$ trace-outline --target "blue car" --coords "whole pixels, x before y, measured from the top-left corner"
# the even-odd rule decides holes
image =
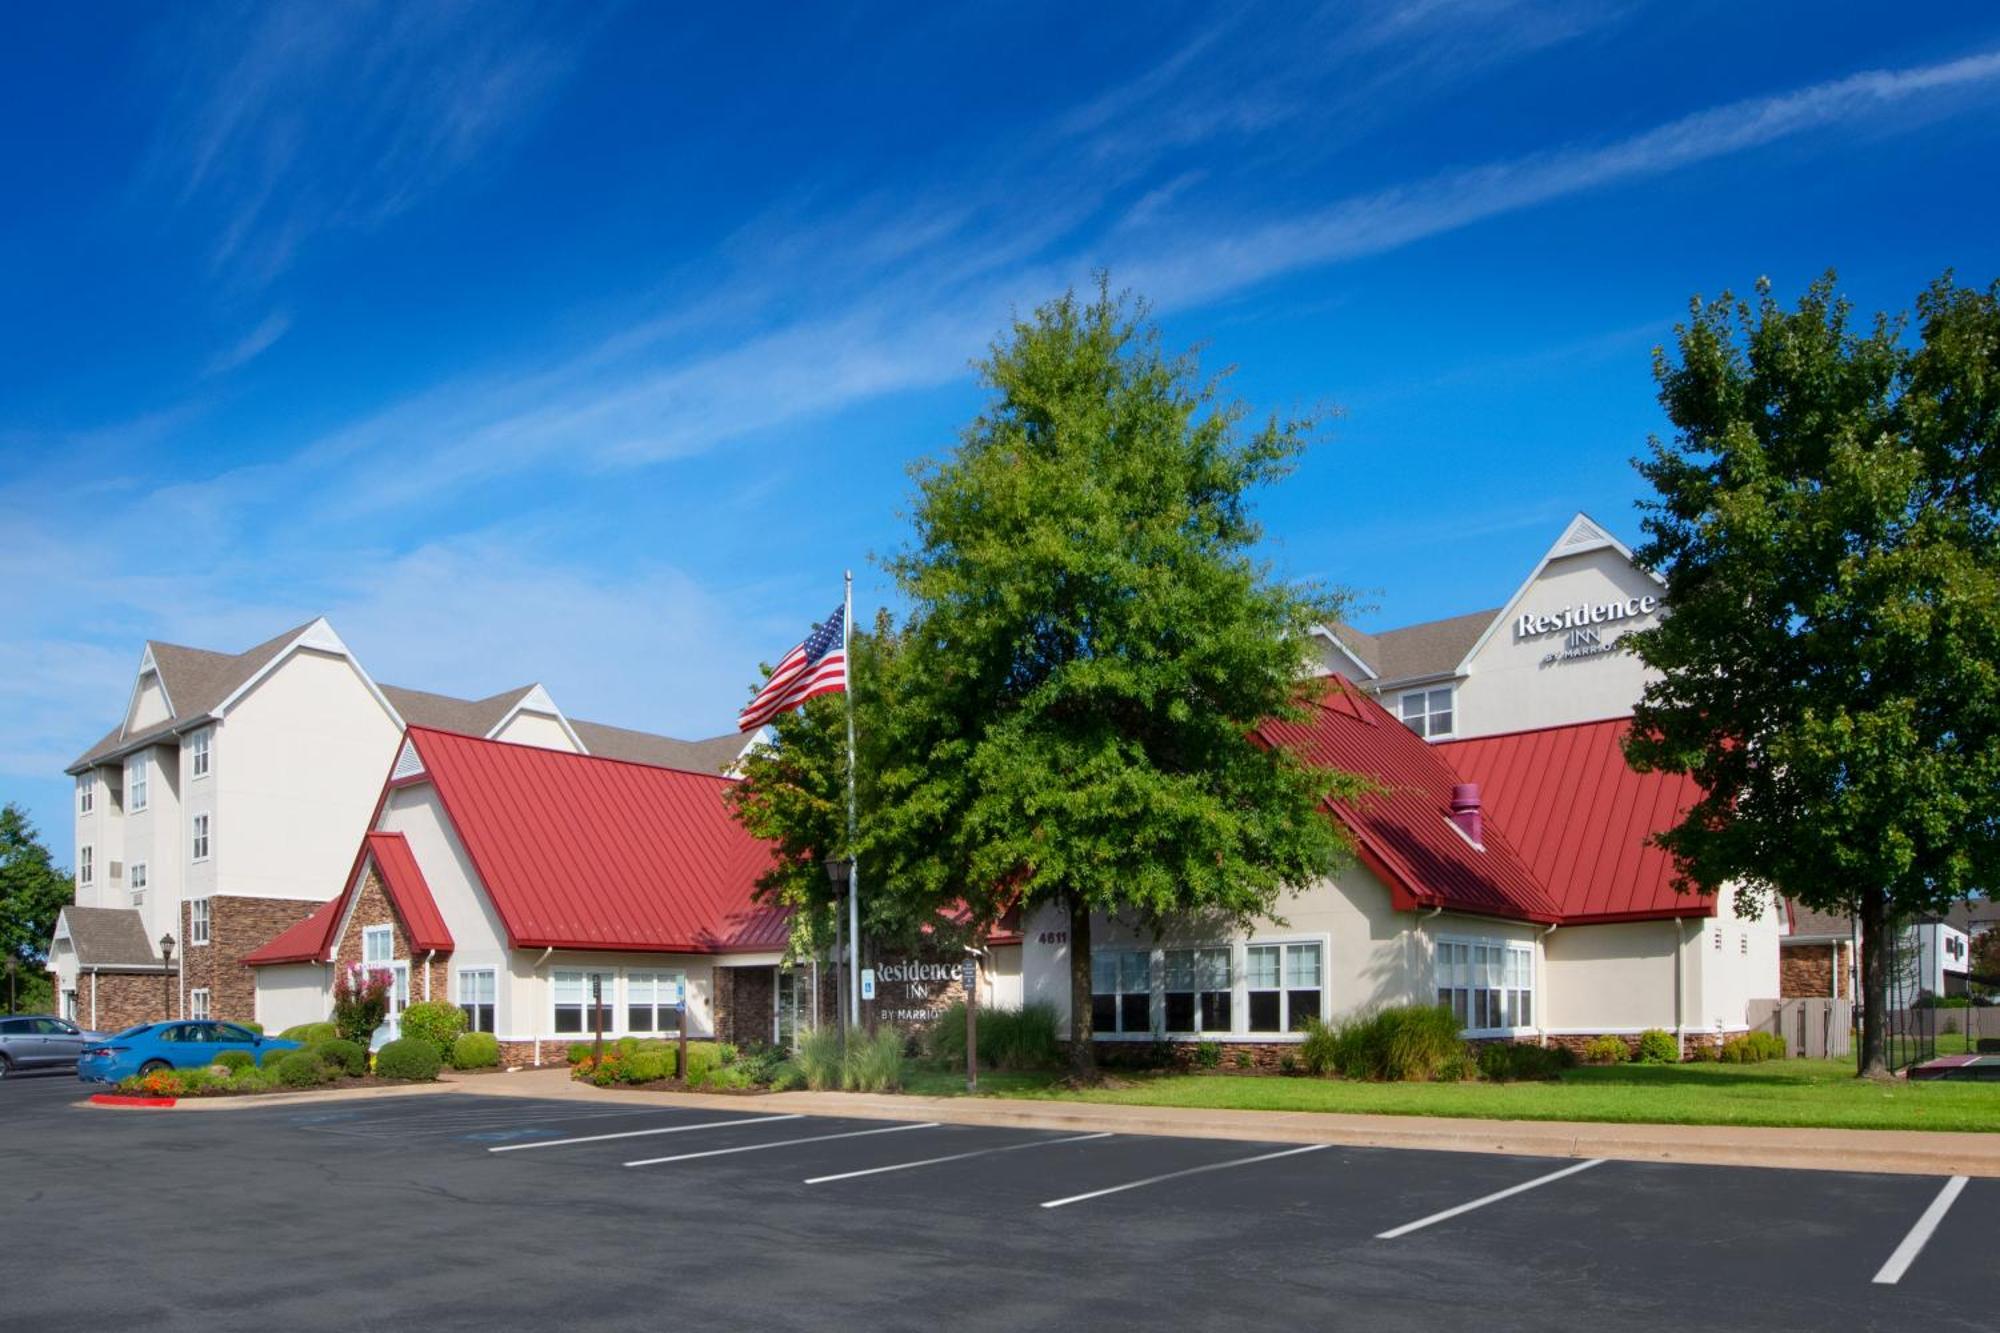
[[[83,1049],[77,1062],[79,1080],[115,1084],[128,1076],[172,1068],[198,1068],[210,1065],[221,1052],[233,1050],[245,1052],[261,1063],[265,1052],[300,1049],[301,1043],[281,1038],[263,1036],[243,1026],[220,1021],[200,1020],[140,1024]]]

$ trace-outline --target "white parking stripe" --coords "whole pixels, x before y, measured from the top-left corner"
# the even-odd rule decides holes
[[[1591,1159],[1415,1221],[1377,1235],[1377,1239],[1394,1239],[1499,1201],[1603,1164],[1606,1159]]]
[[[498,1153],[581,1144],[637,1137],[686,1132],[726,1127],[765,1124],[804,1118],[801,1113],[742,1118],[729,1120],[663,1127],[500,1146],[489,1148],[489,1152]]]
[[[1888,1260],[1873,1278],[1873,1284],[1895,1285],[1923,1249],[1969,1181],[1967,1176],[1955,1176],[1950,1178]]]
[[[635,1160],[623,1164],[628,1167],[641,1167],[753,1151],[758,1151],[842,1139],[937,1127],[937,1121],[912,1124],[900,1124],[881,1128],[847,1132],[735,1147],[650,1159]]]
[[[1086,1193],[1043,1202],[1039,1206],[1045,1209],[1057,1208],[1175,1179],[1323,1150],[1328,1144],[1314,1144],[1301,1147],[1185,1169]]]
[[[1090,1134],[1025,1142],[872,1168],[805,1179],[805,1184],[819,1184],[917,1168],[1025,1149],[1101,1139],[1112,1137],[1111,1131]]]

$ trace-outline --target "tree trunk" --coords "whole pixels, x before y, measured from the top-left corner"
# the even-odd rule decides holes
[[[1081,1080],[1094,1080],[1096,1072],[1092,1007],[1092,986],[1090,908],[1080,895],[1071,895],[1069,899],[1069,933],[1071,1036],[1070,1062],[1072,1074]]]
[[[1861,992],[1863,1007],[1860,1048],[1857,1059],[1857,1076],[1864,1078],[1886,1079],[1891,1075],[1887,1054],[1889,991],[1889,926],[1888,895],[1884,888],[1863,889],[1858,899],[1858,915],[1861,927]]]

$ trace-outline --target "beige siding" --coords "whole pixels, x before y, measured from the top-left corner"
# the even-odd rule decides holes
[[[1655,1027],[1674,1032],[1680,1020],[1675,1013],[1675,969],[1680,963],[1680,941],[1698,929],[1698,923],[1679,924],[1670,920],[1564,927],[1545,938],[1544,947],[1546,985],[1541,1019],[1549,1031],[1559,1033],[1633,1032]]]
[[[216,837],[228,847],[220,862],[219,891],[265,897],[325,899],[339,892],[397,747],[399,729],[350,660],[330,653],[302,649],[287,658],[238,702],[215,732]]]
[[[518,744],[576,752],[577,746],[558,719],[547,714],[523,710],[515,714],[495,735],[496,739]]]
[[[256,969],[255,1018],[272,1035],[299,1024],[327,1021],[331,1013],[331,998],[328,988],[329,969],[317,964],[305,963],[268,966]]]

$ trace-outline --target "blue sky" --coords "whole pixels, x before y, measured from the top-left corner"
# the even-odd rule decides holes
[[[67,761],[114,723],[146,637],[234,651],[324,612],[381,680],[473,696],[540,679],[572,714],[692,736],[724,730],[755,672],[835,602],[848,564],[868,606],[890,596],[870,557],[901,542],[911,460],[949,446],[980,400],[966,368],[1011,317],[1102,268],[1155,303],[1170,341],[1199,344],[1253,407],[1341,412],[1299,473],[1261,505],[1277,569],[1358,589],[1377,628],[1496,604],[1578,508],[1634,536],[1632,457],[1659,423],[1648,359],[1691,297],[1770,277],[1787,297],[1830,265],[1859,306],[1901,308],[1945,266],[1981,284],[2000,273],[2000,12],[1979,4],[1588,4],[1436,0],[1406,5],[1112,7],[1087,20],[1073,6],[686,8],[480,4],[8,7],[0,27],[0,399],[0,796],[25,800],[68,858]]]

